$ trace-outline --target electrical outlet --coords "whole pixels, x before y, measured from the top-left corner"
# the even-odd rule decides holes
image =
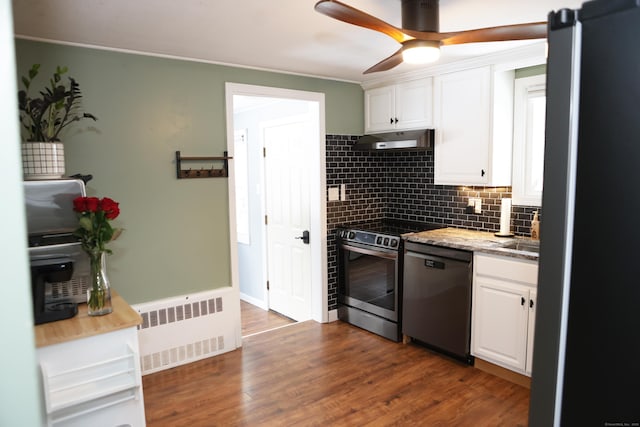
[[[468,205],[465,211],[466,213],[481,214],[482,210],[482,199],[480,198],[469,198],[468,201]]]

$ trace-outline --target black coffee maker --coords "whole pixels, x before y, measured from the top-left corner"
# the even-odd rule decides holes
[[[70,300],[62,300],[54,302],[46,302],[46,283],[66,282],[70,280],[73,274],[73,262],[68,258],[54,258],[35,261],[31,262],[32,293],[34,314],[34,320],[36,325],[49,322],[70,318],[77,314],[77,303]]]
[[[24,181],[31,274],[34,323],[40,324],[70,318],[77,314],[77,304],[86,302],[86,292],[90,277],[90,266],[88,257],[82,249],[78,238],[72,235],[78,224],[77,214],[73,211],[73,201],[76,197],[85,196],[85,182],[79,179],[54,179],[42,180]]]

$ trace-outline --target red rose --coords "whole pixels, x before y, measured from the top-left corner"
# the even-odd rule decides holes
[[[113,200],[105,196],[100,202],[100,206],[101,210],[105,212],[105,217],[110,220],[116,219],[120,212],[119,208],[119,204]]]
[[[79,212],[84,212],[86,209],[86,204],[85,197],[79,196],[73,200],[74,211]]]
[[[87,197],[86,200],[86,211],[93,212],[97,212],[97,211],[99,207],[100,200],[96,197]]]
[[[74,210],[81,213],[84,212],[97,212],[99,204],[99,199],[95,197],[78,197],[73,200]]]

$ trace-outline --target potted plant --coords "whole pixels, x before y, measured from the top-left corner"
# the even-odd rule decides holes
[[[24,142],[22,146],[23,166],[26,179],[39,179],[58,178],[64,175],[65,171],[64,160],[64,148],[59,137],[61,131],[73,123],[85,119],[98,120],[94,115],[81,111],[81,102],[82,95],[77,81],[73,77],[68,77],[68,86],[63,80],[63,75],[68,72],[68,68],[58,66],[49,81],[49,85],[39,92],[39,97],[31,97],[29,90],[40,69],[40,64],[34,64],[28,72],[28,76],[22,76],[21,81],[26,89],[18,91],[18,103],[20,114],[20,122],[22,126]]]

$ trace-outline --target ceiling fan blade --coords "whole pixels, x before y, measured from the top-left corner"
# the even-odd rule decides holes
[[[376,72],[386,71],[391,69],[399,65],[403,62],[403,58],[402,54],[403,48],[401,48],[390,56],[383,60],[366,70],[363,74],[368,74]]]
[[[391,37],[395,40],[401,43],[412,38],[408,36],[400,29],[377,18],[364,12],[347,5],[336,0],[321,0],[316,3],[315,10],[318,12],[333,18],[347,23],[376,31],[383,33]]]
[[[547,38],[547,22],[532,23],[509,25],[456,32],[448,37],[441,40],[442,45],[450,45],[470,43],[483,42],[522,40],[543,38]]]

